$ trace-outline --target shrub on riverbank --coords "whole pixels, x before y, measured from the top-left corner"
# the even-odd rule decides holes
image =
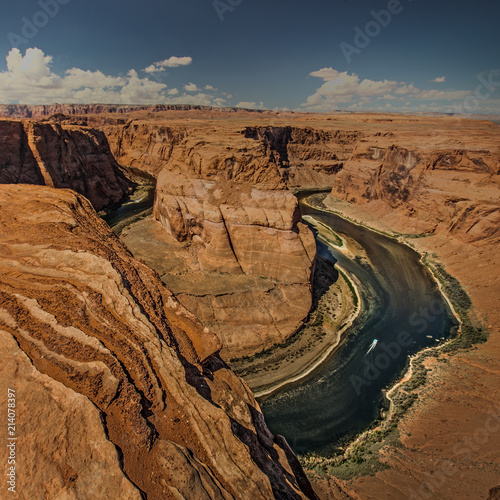
[[[431,261],[427,258],[423,261],[432,271],[441,284],[444,292],[452,304],[462,323],[459,335],[449,343],[443,347],[442,352],[449,353],[453,353],[460,350],[472,348],[474,345],[486,342],[489,336],[487,328],[478,320],[473,316],[472,309],[472,302],[469,296],[458,280],[447,272],[441,264]]]

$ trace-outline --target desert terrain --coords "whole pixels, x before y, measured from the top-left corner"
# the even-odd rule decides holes
[[[318,114],[190,107],[24,106],[0,106],[1,279],[0,328],[8,362],[2,366],[2,398],[14,379],[20,390],[39,395],[23,404],[36,416],[23,429],[25,444],[39,443],[25,459],[47,491],[25,488],[33,496],[72,491],[77,499],[88,486],[95,461],[109,473],[99,481],[125,498],[176,498],[197,491],[197,498],[241,498],[244,490],[254,498],[315,498],[311,483],[320,498],[496,498],[500,484],[500,339],[499,268],[500,216],[500,127],[490,122],[453,117],[380,114]],[[427,377],[417,399],[397,423],[398,441],[383,443],[377,459],[386,466],[370,476],[353,461],[351,476],[335,477],[333,470],[306,465],[307,477],[283,438],[271,436],[250,388],[266,387],[302,371],[338,340],[338,329],[353,312],[348,286],[339,278],[330,276],[317,257],[313,232],[300,215],[294,191],[329,190],[324,208],[402,240],[457,279],[472,301],[466,320],[489,331],[488,341],[426,359]],[[141,169],[156,178],[154,210],[125,227],[118,239],[95,212],[116,205],[135,188],[129,168]],[[317,319],[320,304],[330,319],[325,336],[307,327]],[[52,427],[61,429],[49,447],[42,448]],[[92,428],[94,445],[81,431],[83,426]],[[227,363],[248,381],[234,374]]]

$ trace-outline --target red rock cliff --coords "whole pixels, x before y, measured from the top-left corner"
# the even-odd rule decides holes
[[[56,123],[0,121],[0,183],[10,184],[21,183],[44,185],[60,188],[70,188],[86,196],[97,210],[117,202],[131,189],[132,184],[124,175],[110,151],[107,139],[102,132],[92,128],[75,126],[62,126]]]

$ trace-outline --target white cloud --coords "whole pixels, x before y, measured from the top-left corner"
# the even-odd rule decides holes
[[[302,104],[301,108],[310,111],[329,111],[346,108],[353,109],[377,109],[382,101],[394,101],[404,99],[414,99],[420,107],[425,105],[422,101],[438,102],[443,101],[449,102],[464,99],[469,93],[465,91],[447,90],[420,90],[412,83],[401,82],[390,80],[379,80],[361,79],[355,73],[341,72],[331,68],[323,68],[309,74],[324,81],[313,95],[309,96],[306,102]],[[397,109],[398,103],[388,106],[389,103],[385,103],[385,107],[391,107]]]
[[[12,49],[6,58],[7,62],[7,71],[0,73],[0,100],[3,102],[12,100],[16,100],[25,96],[31,97],[32,88],[39,88],[48,91],[56,92],[63,87],[62,82],[62,78],[52,73],[49,67],[52,61],[52,57],[46,55],[40,50],[36,48],[31,48],[26,51],[24,57],[18,49]]]
[[[193,95],[179,95],[179,89],[168,89],[166,84],[149,79],[140,77],[137,71],[132,69],[124,76],[115,76],[107,75],[101,71],[91,71],[73,67],[60,74],[54,73],[51,68],[52,57],[37,48],[28,48],[23,56],[19,49],[13,48],[7,56],[7,71],[0,71],[0,103],[41,104],[50,104],[55,102],[72,103],[145,104],[179,103],[221,106],[226,103],[226,98],[200,93]],[[188,58],[171,58],[162,62],[171,67],[188,63]]]
[[[445,76],[441,76],[443,77],[437,77],[433,80],[429,81],[432,83],[444,83],[446,79]]]
[[[192,64],[192,57],[179,57],[173,56],[169,58],[161,61],[156,62],[153,64],[145,68],[143,71],[147,73],[152,73],[164,71],[167,67],[173,68],[181,66],[186,66]]]
[[[197,94],[187,94],[185,93],[177,97],[168,98],[167,101],[168,104],[188,104],[206,106],[227,106],[227,99],[220,97],[215,97],[201,92]]]
[[[126,79],[122,77],[113,77],[105,75],[100,71],[85,71],[78,68],[72,68],[66,71],[65,84],[67,86],[74,89],[89,87],[94,88],[102,88],[123,86],[126,82]]]
[[[341,74],[340,72],[330,67],[331,68],[324,68],[314,72],[310,73],[310,76],[321,78],[325,81],[329,81],[334,80],[340,76]]]
[[[252,102],[242,101],[235,105],[235,107],[247,109],[263,109],[264,105],[262,101],[260,103]]]
[[[157,72],[164,71],[164,69],[153,64],[144,69],[143,71],[147,73],[153,73]]]
[[[190,57],[177,57],[173,56],[169,58],[155,64],[162,66],[163,67],[173,67],[186,66],[191,64],[192,62],[192,58]]]
[[[184,86],[185,91],[190,92],[197,92],[201,90],[201,89],[198,88],[196,84],[192,83],[189,83]]]

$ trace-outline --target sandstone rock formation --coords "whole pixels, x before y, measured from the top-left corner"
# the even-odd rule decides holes
[[[228,128],[223,135],[216,129],[198,127],[190,130],[186,137],[174,147],[158,179],[154,216],[175,241],[185,243],[196,257],[193,266],[205,273],[221,273],[269,280],[268,286],[255,290],[244,289],[236,292],[228,279],[228,288],[217,296],[201,287],[196,293],[175,292],[180,301],[206,324],[213,328],[224,343],[223,355],[228,358],[250,355],[283,342],[296,332],[308,314],[311,306],[310,284],[315,254],[315,244],[311,231],[301,222],[296,198],[286,189],[295,172],[309,171],[309,180],[321,184],[336,170],[326,159],[338,158],[326,142],[337,142],[343,134],[325,134],[288,127],[247,128],[243,129]],[[310,163],[317,163],[316,173]]]
[[[332,194],[354,204],[365,205],[373,212],[384,216],[389,212],[400,217],[399,227],[405,227],[404,232],[457,234],[465,242],[483,240],[500,241],[500,208],[498,196],[498,188],[500,184],[500,152],[475,148],[442,148],[429,150],[421,146],[406,148],[391,143],[387,146],[366,144],[357,149],[338,176]]]
[[[181,498],[316,498],[295,457],[282,438],[272,436],[265,426],[259,407],[245,383],[238,379],[219,358],[220,341],[180,305],[154,272],[134,258],[95,213],[86,199],[70,191],[36,186],[0,186],[0,340],[5,359],[1,367],[2,407],[9,387],[17,392],[18,477],[17,486],[22,498],[141,498],[141,493],[152,499]]]
[[[151,124],[146,121],[138,122],[131,120],[122,126],[114,127],[109,131],[108,136],[113,148],[113,152],[115,157],[121,164],[147,171],[153,175],[157,176],[166,163],[171,157],[174,147],[182,141],[187,134],[187,130],[183,126],[174,128],[163,124]]]
[[[280,172],[283,176],[289,189],[299,189],[316,188],[333,185],[334,181],[333,175],[342,170],[344,163],[349,157],[354,147],[363,135],[356,131],[328,131],[306,128],[288,126],[284,127],[274,126],[266,127],[247,127],[243,133],[247,137],[261,142],[266,153],[274,151],[274,158],[280,167]]]
[[[310,282],[315,253],[315,241],[311,232],[300,220],[296,199],[289,191],[263,190],[231,181],[195,179],[164,169],[158,179],[154,216],[175,241],[185,242],[196,257],[190,268],[198,268],[204,273],[230,274],[234,279],[226,279],[227,288],[218,294],[208,292],[199,286],[195,293],[175,293],[180,301],[206,324],[214,328],[224,345],[223,353],[229,358],[252,354],[284,341],[294,333],[311,308]],[[237,291],[232,289],[236,280],[241,285],[240,275],[251,285]],[[255,286],[254,278],[267,280],[268,287]]]
[[[124,175],[110,151],[106,136],[100,131],[86,127],[64,126],[54,123],[6,121],[0,120],[0,183],[5,184],[21,183],[43,185],[60,188],[70,188],[86,196],[97,210],[120,201],[131,189],[133,184]]]
[[[223,356],[229,359],[253,354],[285,341],[298,330],[311,308],[310,284],[315,252],[315,246],[312,234],[306,226],[300,223],[297,201],[287,188],[303,188],[333,185],[333,175],[341,169],[346,150],[353,147],[362,135],[356,132],[325,132],[312,129],[287,126],[242,126],[238,123],[189,122],[189,127],[181,128],[171,123],[168,127],[144,120],[133,120],[123,128],[117,140],[116,124],[106,128],[114,153],[124,158],[138,158],[142,165],[149,164],[150,171],[164,164],[158,179],[154,215],[174,241],[184,243],[195,256],[190,268],[199,269],[204,273],[220,273],[270,280],[255,287],[254,281],[243,287],[241,279],[235,291],[234,280],[226,279],[227,288],[215,295],[211,289],[200,286],[195,292],[173,286],[175,294],[186,307],[216,332],[224,343]],[[137,251],[136,239],[126,241]],[[170,287],[173,280],[163,276]]]

